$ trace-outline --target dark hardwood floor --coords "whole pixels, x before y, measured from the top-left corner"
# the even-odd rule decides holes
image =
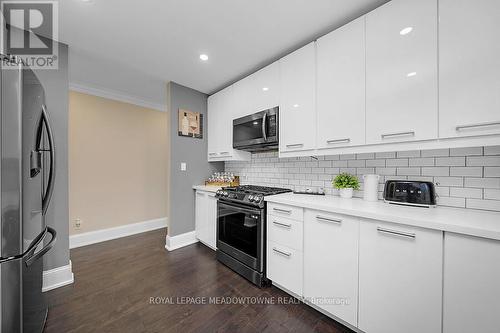
[[[44,333],[97,332],[303,332],[353,332],[304,304],[270,304],[260,305],[249,302],[242,304],[185,304],[193,300],[209,302],[209,297],[217,297],[220,301],[235,297],[273,297],[277,303],[278,299],[290,300],[287,294],[275,287],[259,289],[223,265],[216,261],[214,252],[201,244],[196,244],[171,252],[166,251],[164,247],[166,230],[159,230],[71,250],[71,257],[75,279],[74,284],[49,292],[49,313]],[[160,304],[151,304],[150,297],[164,297]]]

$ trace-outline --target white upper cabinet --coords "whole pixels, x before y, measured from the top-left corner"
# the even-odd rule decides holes
[[[279,106],[279,93],[280,89],[279,82],[279,63],[275,62],[252,75],[252,86],[254,98],[253,101],[253,110],[251,113],[273,108]]]
[[[366,15],[366,140],[368,144],[398,142],[402,141],[436,139],[438,134],[437,66],[437,0],[393,0]]]
[[[237,160],[249,160],[251,157],[250,153],[233,149],[233,142],[232,133],[233,129],[232,120],[237,117],[234,115],[235,99],[233,85],[220,91],[213,95],[209,96],[208,101],[208,151],[208,161],[214,161]]]
[[[317,40],[317,79],[318,149],[343,147],[353,145],[361,145],[365,143],[365,18],[362,17]]]
[[[500,30],[500,2],[496,0],[439,0],[439,7],[440,22],[439,37],[440,108],[440,137],[451,137],[496,134],[500,134],[500,46],[498,34]]]
[[[280,128],[280,152],[285,152],[315,149],[316,141],[316,121],[315,98],[315,43],[310,43],[280,60],[280,84],[281,88],[280,101],[280,112],[279,116]]]
[[[257,111],[253,111],[253,103],[255,96],[252,94],[254,91],[253,75],[244,78],[233,84],[233,97],[234,101],[232,113],[234,118],[242,117],[250,114]]]

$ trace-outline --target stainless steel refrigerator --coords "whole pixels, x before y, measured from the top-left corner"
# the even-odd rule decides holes
[[[1,55],[0,82],[0,121],[1,125],[0,146],[1,161],[0,168],[0,194],[1,210],[0,233],[0,313],[1,333],[30,332],[42,332],[47,314],[47,305],[42,289],[43,256],[50,250],[56,240],[56,231],[46,225],[45,214],[49,205],[54,186],[55,174],[55,146],[49,118],[49,112],[45,104],[45,93],[43,87],[32,70],[15,57]]]

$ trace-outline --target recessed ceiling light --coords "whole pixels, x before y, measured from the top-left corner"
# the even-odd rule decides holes
[[[413,29],[412,27],[406,27],[400,31],[400,35],[406,35],[410,33]]]
[[[267,87],[263,87],[262,89],[263,91],[267,91],[270,89]]]
[[[299,106],[299,104],[294,104],[293,106],[294,108],[298,108]]]
[[[93,0],[80,0],[85,3],[89,3],[93,2]]]
[[[411,72],[407,74],[407,77],[411,77],[416,76],[417,73],[415,72]]]
[[[208,60],[208,55],[204,54],[200,54],[199,58],[201,59],[199,60],[206,61]]]

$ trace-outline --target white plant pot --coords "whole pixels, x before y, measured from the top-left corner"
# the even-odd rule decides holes
[[[339,191],[340,197],[345,198],[352,198],[353,196],[353,188],[342,188],[344,189],[339,189]]]

